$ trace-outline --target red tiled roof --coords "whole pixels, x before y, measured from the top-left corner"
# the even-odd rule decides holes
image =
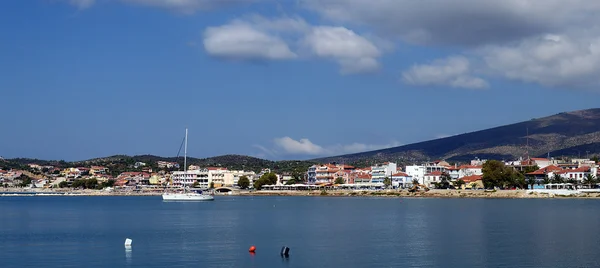
[[[581,172],[590,172],[590,167],[584,167],[586,166],[574,169],[570,169],[562,170],[555,173],[559,174],[578,173]]]
[[[482,169],[482,166],[476,165],[463,165],[459,166],[459,169]]]
[[[531,160],[538,161],[549,161],[549,159],[545,158],[530,158]]]
[[[227,170],[227,168],[223,167],[208,167],[205,169],[210,170]]]
[[[527,175],[544,175],[550,172],[558,172],[563,170],[557,166],[551,165],[544,168],[540,169],[539,169],[533,172],[527,173]]]
[[[425,175],[426,176],[439,176],[443,174],[443,172],[439,171],[434,171],[430,173]]]
[[[399,172],[397,173],[392,175],[392,177],[408,177],[409,175],[403,172]]]
[[[462,180],[466,183],[477,182],[475,181],[482,180],[482,175],[472,175],[470,176],[466,176],[459,179]]]

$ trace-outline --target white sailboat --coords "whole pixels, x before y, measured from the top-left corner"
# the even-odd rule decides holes
[[[201,191],[187,191],[185,185],[184,185],[181,193],[170,193],[166,192],[162,194],[163,201],[213,201],[215,197],[209,194],[205,194]],[[184,174],[187,174],[187,145],[188,131],[186,127],[185,138],[184,161]]]

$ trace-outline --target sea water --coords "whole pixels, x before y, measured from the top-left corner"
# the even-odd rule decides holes
[[[98,197],[39,196],[35,197],[0,197],[0,267],[325,267],[600,267],[600,200],[564,199],[458,199],[331,197],[255,197],[217,196],[214,202],[163,202],[160,197]],[[279,255],[282,245],[290,248],[289,258],[283,258]],[[132,238],[132,247],[124,247],[125,238]],[[256,254],[250,254],[248,248],[256,245]]]

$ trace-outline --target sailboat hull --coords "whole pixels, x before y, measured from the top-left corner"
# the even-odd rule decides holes
[[[201,194],[195,193],[166,193],[162,195],[163,202],[164,201],[214,201],[214,197],[210,195]]]

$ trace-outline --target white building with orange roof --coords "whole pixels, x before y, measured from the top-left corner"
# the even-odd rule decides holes
[[[445,172],[439,171],[434,171],[430,173],[424,175],[423,184],[429,187],[430,187],[434,184],[432,183],[441,182],[441,178],[444,173]]]
[[[580,182],[584,180],[588,174],[589,175],[595,176],[597,173],[597,169],[595,166],[594,168],[587,166],[583,166],[578,168],[572,169],[567,169],[560,171],[554,173],[559,175],[563,178],[567,180],[574,179]]]
[[[480,165],[463,165],[459,166],[459,172],[458,170],[459,175],[459,179],[463,177],[475,175],[483,175],[482,168],[482,166]]]
[[[395,188],[407,187],[408,185],[412,185],[412,177],[406,173],[402,172],[397,172],[393,174],[392,174],[391,178],[392,182],[392,187]]]

